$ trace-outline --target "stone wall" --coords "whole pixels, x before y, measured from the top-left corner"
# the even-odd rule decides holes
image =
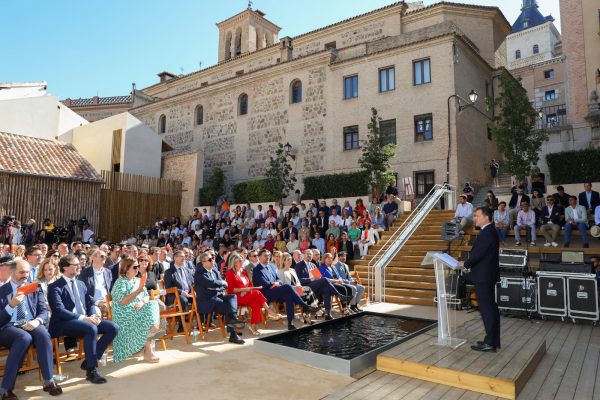
[[[324,91],[326,79],[326,72],[325,67],[318,67],[310,70],[305,92],[304,104],[302,108],[302,118],[304,122],[304,134],[302,142],[302,151],[304,155],[304,173],[310,173],[323,170],[326,150],[326,140],[324,126],[324,120],[327,110],[325,95]]]
[[[236,119],[237,111],[237,97],[231,90],[211,97],[204,107],[204,123],[202,126],[199,142],[199,146],[204,149],[205,156],[203,176],[205,181],[212,174],[213,168],[220,167],[224,172],[229,182],[231,180],[236,159],[235,143],[237,130],[237,123]]]
[[[175,153],[165,156],[162,161],[162,179],[177,180],[182,182],[181,216],[189,215],[189,212],[197,202],[198,198],[198,190],[202,185],[202,153],[197,151]]]

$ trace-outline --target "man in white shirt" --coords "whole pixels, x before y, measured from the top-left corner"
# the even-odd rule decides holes
[[[86,224],[82,233],[82,242],[84,243],[88,243],[92,244],[94,243],[93,238],[95,234],[91,229],[89,225],[90,224]]]
[[[290,234],[290,238],[286,245],[287,251],[287,252],[292,253],[299,248],[299,243],[297,239],[296,238],[296,234],[297,233],[293,232],[291,233]]]
[[[471,203],[467,202],[467,196],[460,194],[454,217],[455,221],[460,224],[461,228],[461,233],[464,234],[464,230],[463,229],[467,226],[471,226],[473,222],[473,207]]]
[[[337,210],[336,208],[331,208],[331,214],[328,219],[328,220],[330,224],[333,220],[335,222],[335,226],[340,226],[342,223],[342,219],[340,215],[338,215]]]
[[[530,229],[531,233],[531,241],[530,246],[536,246],[536,219],[535,212],[530,209],[528,202],[524,201],[521,204],[521,209],[517,215],[517,222],[514,229],[516,243],[517,247],[521,245],[520,236],[520,228]]]
[[[87,267],[83,269],[77,278],[83,282],[86,286],[87,291],[92,297],[96,311],[96,315],[100,316],[102,315],[101,311],[106,305],[106,297],[110,292],[112,278],[112,272],[106,268],[104,268],[104,263],[107,256],[105,252],[97,249],[92,255],[91,259],[92,263],[92,267]]]

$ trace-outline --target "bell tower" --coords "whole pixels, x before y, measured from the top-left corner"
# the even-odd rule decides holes
[[[217,24],[219,31],[219,63],[238,56],[264,48],[279,42],[278,35],[281,28],[265,18],[265,13],[257,9],[253,10],[250,3],[247,9]]]

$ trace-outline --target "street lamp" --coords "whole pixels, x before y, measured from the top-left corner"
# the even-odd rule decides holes
[[[452,98],[456,98],[458,103],[458,108],[459,112],[460,112],[467,108],[471,107],[479,113],[491,121],[493,119],[491,118],[476,107],[475,108],[475,104],[478,98],[478,94],[476,90],[472,89],[468,94],[469,101],[457,94],[454,94],[448,97],[447,101],[448,121],[447,119],[448,129],[448,145],[446,165],[447,168],[446,173],[446,184],[449,184],[450,178],[450,166],[451,144],[451,120],[450,116],[451,110],[450,103]],[[461,104],[461,101],[465,103],[466,104]]]
[[[286,142],[286,143],[283,147],[285,154],[294,160],[296,159],[295,155],[291,154],[292,149],[292,145],[288,142]]]

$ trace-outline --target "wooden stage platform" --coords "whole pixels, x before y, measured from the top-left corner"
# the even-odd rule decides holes
[[[471,350],[470,345],[485,336],[483,325],[480,319],[473,319],[457,329],[456,337],[468,340],[465,344],[455,349],[433,345],[437,337],[437,330],[431,330],[425,335],[421,335],[379,355],[377,361],[377,369],[383,371],[478,392],[514,400],[520,392],[545,353],[546,345],[544,338],[536,333],[540,327],[526,320],[508,319],[503,320],[502,349],[496,353],[484,353]]]
[[[469,321],[458,329],[458,336],[469,340],[466,344],[454,350],[431,345],[431,341],[436,337],[437,331],[433,330],[398,346],[380,355],[377,371],[369,374],[325,398],[329,400],[349,399],[387,399],[445,399],[487,399],[514,398],[526,400],[541,399],[600,399],[600,328],[595,328],[590,325],[575,325],[558,321],[541,321],[502,317],[502,348],[496,353],[483,353],[472,351],[469,346],[482,338],[483,327],[479,317]]]

